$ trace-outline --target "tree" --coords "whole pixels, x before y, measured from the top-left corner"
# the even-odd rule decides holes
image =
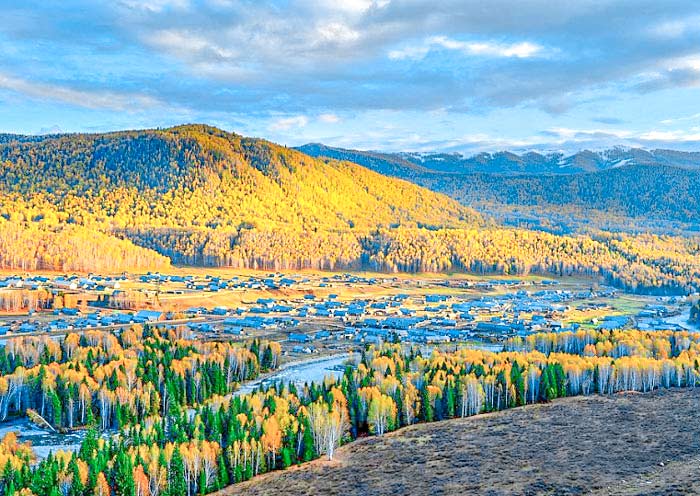
[[[103,472],[99,472],[97,478],[96,485],[94,491],[94,496],[110,496],[111,492],[110,487],[105,476]]]
[[[117,454],[115,465],[113,471],[112,483],[116,496],[135,496],[135,491],[134,468],[130,456],[122,449]]]
[[[188,490],[185,478],[185,471],[184,462],[181,454],[179,448],[176,447],[173,453],[169,464],[168,477],[168,496],[181,496],[187,494]]]

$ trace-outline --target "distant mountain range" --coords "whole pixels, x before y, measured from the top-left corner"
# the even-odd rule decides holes
[[[553,174],[572,174],[603,171],[629,165],[659,165],[700,170],[700,152],[688,152],[669,150],[646,150],[638,148],[617,147],[601,151],[583,150],[571,155],[560,153],[545,153],[531,152],[520,154],[505,151],[493,153],[484,153],[468,156],[457,153],[419,153],[415,152],[389,153],[351,150],[331,147],[316,143],[299,146],[299,150],[313,156],[324,156],[356,162],[386,174],[401,175],[423,172],[457,173],[462,174],[480,173],[516,175]]]
[[[467,157],[457,154],[423,153],[399,153],[391,154],[341,149],[314,144],[298,147],[302,151],[316,157],[327,157],[354,162],[382,173],[399,177],[448,195],[469,206],[478,207],[489,206],[481,212],[492,213],[500,205],[509,208],[519,206],[540,208],[540,217],[561,217],[561,208],[566,206],[568,214],[574,212],[573,225],[596,226],[590,211],[606,212],[610,215],[640,219],[647,227],[650,223],[656,232],[664,232],[663,222],[687,223],[697,227],[700,219],[700,153],[668,150],[652,150],[617,148],[599,152],[582,151],[573,155],[528,153],[520,155],[504,152]],[[620,230],[626,230],[631,225],[624,220],[617,225]],[[517,224],[517,218],[507,223]]]

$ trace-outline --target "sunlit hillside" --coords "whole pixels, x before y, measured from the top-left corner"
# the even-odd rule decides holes
[[[262,140],[245,138],[207,126],[190,125],[162,130],[32,137],[4,135],[0,147],[0,214],[3,220],[2,243],[9,248],[0,261],[3,267],[83,270],[161,267],[166,259],[127,243],[102,235],[101,241],[106,253],[119,252],[119,257],[85,257],[77,264],[70,246],[92,244],[97,232],[134,238],[145,246],[154,246],[178,262],[220,264],[226,260],[206,258],[205,252],[213,250],[209,236],[216,232],[224,246],[215,247],[219,257],[240,237],[250,237],[251,232],[279,233],[291,231],[287,243],[300,246],[296,239],[321,233],[325,244],[335,248],[334,237],[357,239],[353,232],[363,233],[378,228],[417,227],[421,228],[464,227],[482,223],[479,215],[448,198],[403,181],[388,178],[351,163],[320,160]],[[46,237],[56,238],[49,256],[41,247]],[[348,253],[340,246],[339,258]]]
[[[399,179],[388,177],[351,162],[318,158],[259,139],[251,139],[203,125],[187,125],[168,129],[38,137],[6,136],[0,147],[0,247],[0,265],[4,268],[113,271],[163,267],[172,264],[262,269],[367,269],[391,272],[465,271],[486,274],[587,275],[632,290],[672,292],[693,288],[700,270],[697,260],[698,242],[655,237],[631,238],[624,236],[559,236],[543,232],[501,227],[446,196]]]
[[[22,197],[19,205],[4,202],[1,215],[11,220],[40,221],[48,225],[66,222],[112,227],[244,228],[276,229],[282,227],[303,230],[341,230],[397,226],[463,227],[479,221],[478,215],[446,197],[403,181],[391,179],[351,163],[316,159],[297,151],[262,140],[247,138],[206,126],[188,125],[168,129],[84,135],[64,135],[31,142],[10,141],[0,147],[0,187],[5,196]]]

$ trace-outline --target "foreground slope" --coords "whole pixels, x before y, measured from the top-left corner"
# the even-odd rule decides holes
[[[692,389],[660,391],[648,394],[627,394],[571,398],[474,417],[413,426],[384,436],[363,439],[340,449],[333,462],[317,461],[282,472],[271,473],[221,491],[221,495],[323,494],[365,495],[405,494],[424,495],[473,494],[493,495],[588,494],[600,495],[697,494],[700,489],[694,470],[700,462],[700,426],[696,417],[700,391]]]

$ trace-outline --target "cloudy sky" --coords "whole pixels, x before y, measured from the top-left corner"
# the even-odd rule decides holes
[[[386,150],[500,150],[601,148],[618,145],[700,150],[700,3],[696,0],[578,0],[571,2],[544,0],[276,0],[129,0],[0,1],[0,132],[96,131],[165,126],[188,122],[204,122],[246,135],[263,137],[292,146],[315,140],[338,146]]]

